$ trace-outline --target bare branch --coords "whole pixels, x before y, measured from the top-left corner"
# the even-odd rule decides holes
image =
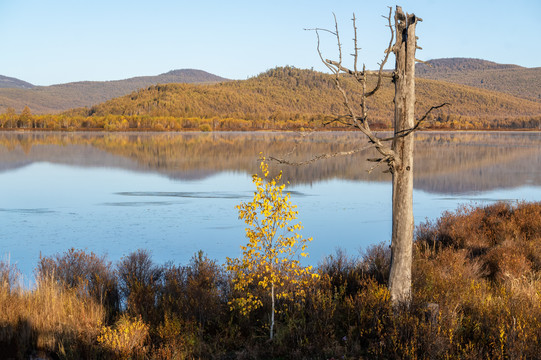
[[[449,106],[452,104],[448,103],[443,103],[441,104],[436,106],[432,106],[420,119],[416,121],[415,125],[412,128],[403,130],[398,132],[392,137],[385,138],[379,139],[382,141],[391,141],[396,139],[399,138],[407,136],[418,129],[421,124],[428,116],[432,111],[440,108],[445,106]]]
[[[335,36],[336,36],[336,33],[328,29],[322,28],[306,28],[302,30],[309,31],[323,31],[328,32]]]
[[[378,167],[384,163],[388,162],[390,159],[390,157],[388,156],[385,157],[380,159],[376,159],[376,164],[369,169],[368,172],[369,174]],[[375,159],[368,159],[370,161]]]
[[[333,13],[333,17],[334,17],[336,33],[335,34],[337,41],[338,48],[339,54],[339,63],[341,66],[342,62],[342,49],[340,41],[339,33],[338,29],[338,25],[335,13]]]
[[[343,66],[338,62],[332,60],[326,59],[325,58],[325,63],[329,65],[332,65],[336,67],[341,71],[350,75],[356,76],[355,75],[355,71],[347,68]],[[367,70],[365,71],[366,75],[374,75],[383,77],[388,78],[393,78],[394,75],[391,73],[381,73],[381,75],[379,71],[373,71]],[[363,75],[363,72],[360,72],[359,75]]]
[[[367,75],[374,75],[378,76],[378,85],[369,94],[375,93],[379,88],[383,77],[391,78],[395,75],[383,72],[383,68],[392,49],[392,42],[394,39],[394,31],[392,27],[391,20],[392,8],[390,8],[390,15],[387,17],[391,31],[391,40],[385,54],[386,54],[380,65],[379,71],[367,71],[363,65],[363,72],[359,72],[357,66],[358,56],[356,20],[353,14],[355,38],[354,70],[350,70],[342,65],[343,60],[337,20],[335,14],[333,14],[335,22],[335,32],[324,30],[336,36],[339,55],[338,61],[324,60],[320,48],[320,44],[319,29],[312,29],[316,32],[318,43],[317,50],[321,60],[334,75],[335,84],[342,97],[343,104],[348,114],[327,123],[339,122],[357,128],[368,137],[369,141],[376,150],[382,155],[391,170],[395,166],[399,165],[400,160],[396,158],[395,153],[389,146],[384,145],[379,137],[371,131],[367,119],[366,97],[369,96],[366,92],[366,80]],[[362,103],[361,101],[362,114],[359,116],[351,104],[348,96],[343,86],[342,81],[340,76],[342,72],[354,76],[356,80],[363,84]],[[321,155],[312,161],[325,157],[329,155]],[[349,121],[345,122],[346,118]]]
[[[378,81],[374,89],[366,94],[367,95],[364,96],[369,97],[375,94],[378,90],[380,88],[382,77],[384,77],[383,68],[387,61],[390,53],[391,53],[393,45],[394,36],[394,32],[391,21],[392,11],[392,7],[389,7],[389,13],[388,17],[384,17],[388,20],[388,26],[390,30],[391,34],[391,36],[388,47],[385,51],[385,56],[383,60],[380,64],[380,66],[378,74]],[[395,75],[391,75],[392,78]]]
[[[316,132],[314,131],[316,130],[313,130],[309,131],[296,131],[296,132],[300,137],[300,139],[298,138],[295,139],[295,144],[293,148],[291,150],[284,154],[284,158],[285,156],[286,158],[294,153],[298,147],[300,143],[300,140],[309,136]]]
[[[413,130],[415,130],[415,128],[418,128],[423,121],[426,120],[426,119],[430,113],[434,110],[441,108],[445,106],[451,106],[451,104],[449,103],[443,103],[441,104],[436,106],[432,106],[416,123]]]
[[[343,124],[343,125],[354,126],[351,121],[351,116],[347,115],[342,115],[344,116],[339,116],[328,121],[324,122],[323,121],[323,126],[326,126],[336,122]],[[346,119],[348,120],[343,120]]]
[[[368,126],[367,117],[366,95],[366,73],[365,64],[363,64],[363,74],[362,79],[357,80],[361,80],[362,90],[361,106],[363,122],[364,122],[365,126]]]
[[[274,161],[280,164],[285,164],[295,166],[301,166],[309,164],[320,160],[325,159],[331,158],[339,156],[346,156],[358,153],[373,147],[373,144],[366,145],[368,146],[348,151],[344,151],[327,154],[323,154],[316,156],[311,159],[299,162],[293,162],[286,159],[281,159],[270,156],[266,158],[271,161]]]
[[[352,120],[352,125],[359,129],[361,132],[367,136],[370,142],[376,149],[381,154],[389,158],[388,162],[398,163],[399,160],[395,158],[395,152],[390,148],[384,145],[381,141],[370,129],[368,125],[368,122],[363,119],[360,121],[354,110],[349,103],[349,99],[346,92],[341,85],[338,76],[335,81],[338,89],[341,93],[343,98],[344,104],[350,115]]]
[[[415,59],[415,62],[421,63],[426,65],[430,67],[432,67],[432,66],[429,62],[417,59]],[[419,47],[418,48],[419,50]]]
[[[323,28],[309,28],[303,30],[309,31],[313,31],[316,33],[317,41],[317,51],[321,61],[332,73],[336,74],[336,72],[340,70],[336,69],[326,62],[324,58],[323,57],[320,47],[321,42],[319,32],[322,31],[327,32],[335,36],[339,36],[338,35],[337,33],[327,29]],[[335,16],[335,24],[337,28],[336,18]]]
[[[321,61],[331,72],[336,73],[337,70],[325,62],[325,61],[321,52],[320,47],[320,37],[318,28],[313,30],[316,32],[317,42],[317,51]],[[326,31],[327,31],[334,34],[334,33],[330,31],[325,29],[320,29]]]
[[[358,71],[357,67],[358,59],[357,30],[356,24],[356,20],[355,13],[353,13],[353,18],[352,18],[354,33],[354,73],[355,77],[357,77]]]

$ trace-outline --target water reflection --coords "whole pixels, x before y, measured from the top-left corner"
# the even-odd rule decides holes
[[[355,149],[366,145],[366,141],[358,132],[342,133],[312,133],[303,135],[292,133],[58,133],[0,133],[0,172],[13,171],[37,162],[43,162],[84,167],[105,167],[163,174],[173,179],[189,180],[206,178],[224,171],[251,174],[258,169],[257,159],[260,153],[300,161],[322,154]],[[444,133],[423,132],[417,134],[415,157],[415,188],[425,191],[444,194],[461,194],[501,188],[512,188],[524,185],[541,185],[541,132],[466,132]],[[369,174],[370,164],[365,159],[377,155],[372,151],[365,151],[354,155],[322,160],[303,167],[274,166],[274,171],[283,170],[285,180],[293,184],[308,184],[333,179],[380,182],[390,180],[390,176],[377,169]],[[215,194],[140,195],[145,196],[174,196],[178,197],[223,196],[244,197],[245,194]]]
[[[109,202],[101,204],[101,205],[108,206],[129,207],[138,207],[157,206],[166,206],[176,204],[172,202],[162,201],[149,201],[147,202]]]
[[[176,197],[185,198],[208,199],[241,199],[248,198],[250,194],[240,195],[241,194],[218,192],[120,192],[115,195],[129,196],[160,197]]]
[[[8,209],[0,208],[0,212],[10,213],[17,214],[49,214],[57,212],[55,211],[50,209],[40,208],[17,209],[18,208],[12,209]]]

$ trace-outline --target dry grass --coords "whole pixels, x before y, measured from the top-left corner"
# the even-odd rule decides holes
[[[4,358],[25,358],[36,352],[53,353],[65,358],[71,358],[75,355],[90,355],[105,314],[103,308],[90,299],[83,299],[77,296],[74,292],[63,289],[56,282],[41,278],[33,290],[27,290],[13,283],[3,282],[0,291],[0,346]]]

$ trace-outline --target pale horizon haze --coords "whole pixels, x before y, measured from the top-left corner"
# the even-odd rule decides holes
[[[417,25],[418,44],[424,49],[417,52],[417,58],[424,60],[453,57],[478,58],[501,63],[532,67],[541,67],[541,50],[538,44],[541,7],[541,0],[489,1],[467,1],[411,0],[394,3],[386,1],[338,1],[334,2],[315,0],[237,1],[103,0],[86,1],[64,0],[0,0],[0,36],[4,45],[0,62],[0,75],[18,78],[36,85],[47,85],[78,81],[118,80],[136,76],[155,75],[177,69],[200,69],[229,79],[245,79],[277,66],[287,65],[324,71],[316,51],[316,35],[304,28],[334,28],[333,11],[337,18],[345,55],[352,52],[351,16],[356,13],[361,54],[360,58],[368,68],[376,68],[389,41],[389,32],[383,15],[388,15],[388,6],[400,5],[406,13],[414,13],[424,21]],[[335,38],[326,35],[322,39],[322,48],[327,58],[337,58]]]

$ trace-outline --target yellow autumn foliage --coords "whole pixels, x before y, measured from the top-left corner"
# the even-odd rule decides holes
[[[149,330],[149,326],[143,322],[141,318],[132,318],[123,314],[113,327],[109,326],[102,327],[101,333],[96,340],[102,345],[118,355],[121,359],[137,358],[142,356],[146,353],[147,349],[145,345],[148,338]]]
[[[247,226],[246,231],[248,242],[245,246],[241,246],[242,252],[242,258],[227,258],[227,270],[232,272],[234,288],[243,296],[235,298],[229,302],[232,308],[237,308],[245,315],[262,306],[263,302],[256,289],[262,290],[269,293],[269,297],[280,299],[303,298],[305,294],[303,288],[312,277],[317,277],[317,274],[311,272],[312,266],[304,267],[300,264],[299,258],[309,256],[306,251],[307,245],[313,238],[305,238],[298,232],[303,228],[300,222],[291,224],[297,217],[296,205],[291,204],[289,193],[284,193],[285,184],[280,184],[281,173],[270,179],[268,165],[263,157],[260,167],[263,178],[255,173],[252,180],[256,187],[253,199],[237,206],[240,219],[244,220]]]

